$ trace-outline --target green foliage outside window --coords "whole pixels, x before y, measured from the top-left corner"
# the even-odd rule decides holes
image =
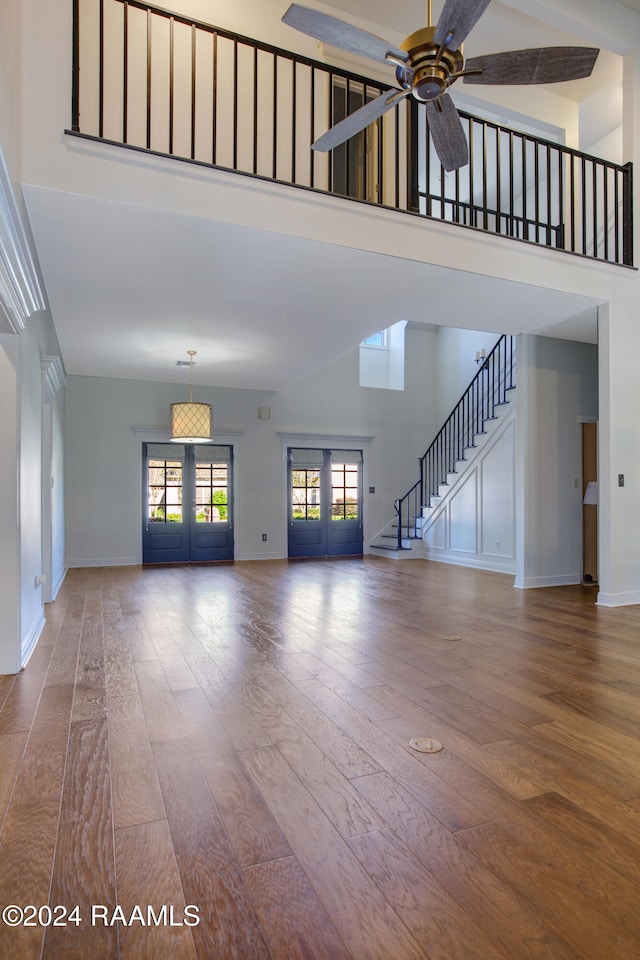
[[[222,521],[227,519],[227,514],[228,508],[226,491],[222,490],[216,490],[211,497],[211,505],[217,505],[218,519]]]

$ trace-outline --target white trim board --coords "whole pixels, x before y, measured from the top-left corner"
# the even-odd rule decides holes
[[[0,332],[19,334],[24,330],[27,318],[35,313],[46,309],[45,299],[28,239],[26,235],[2,151],[0,149]]]
[[[600,606],[612,608],[624,606],[636,605],[640,605],[640,592],[635,592],[612,594],[608,594],[601,592],[598,593],[596,604]]]
[[[37,615],[28,632],[21,642],[21,656],[20,665],[22,670],[26,666],[37,645],[37,643],[46,624],[44,613],[43,611]]]
[[[514,583],[514,587],[520,589],[532,589],[580,584],[582,582],[580,575],[574,574],[569,574],[565,575],[559,575],[548,577],[524,577],[526,578],[516,577]]]

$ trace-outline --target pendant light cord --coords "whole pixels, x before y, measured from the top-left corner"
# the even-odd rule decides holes
[[[189,393],[189,402],[192,403],[192,377],[193,357],[197,352],[194,350],[187,350],[190,358],[190,364],[189,362],[190,370]]]

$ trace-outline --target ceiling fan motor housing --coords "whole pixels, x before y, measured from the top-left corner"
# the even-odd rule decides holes
[[[440,46],[432,41],[436,27],[425,27],[412,34],[399,46],[409,54],[407,69],[397,68],[397,82],[405,89],[411,89],[413,97],[422,102],[432,101],[441,96],[452,82],[451,77],[459,73],[463,66],[463,57],[461,49],[451,50],[445,47],[438,59]]]

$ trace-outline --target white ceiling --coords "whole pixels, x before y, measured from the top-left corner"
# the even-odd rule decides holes
[[[198,349],[194,381],[222,386],[276,390],[329,362],[373,332],[399,320],[427,323],[446,317],[453,326],[502,333],[540,331],[540,316],[554,318],[548,328],[570,338],[595,340],[594,314],[586,298],[489,278],[354,249],[74,195],[30,187],[25,192],[69,374],[186,382],[185,372],[175,365],[189,348]]]
[[[630,9],[635,11],[640,12],[640,0],[616,0],[620,3]]]
[[[197,349],[195,383],[273,390],[301,378],[356,345],[365,336],[398,320],[427,323],[446,316],[453,326],[508,333],[530,330],[595,343],[594,305],[585,298],[495,281],[462,271],[450,271],[397,257],[385,257],[335,246],[27,185],[24,190],[46,288],[68,373],[185,383],[185,371],[175,365],[190,348]],[[494,0],[465,47],[465,55],[573,41]],[[333,0],[332,6],[344,16],[357,15],[410,32],[425,23],[424,0],[403,0],[402,6],[383,0]],[[590,90],[589,80],[573,83],[571,96],[587,96]],[[540,316],[550,317],[548,326],[540,328]],[[609,69],[606,54],[599,67]],[[434,15],[442,4],[434,0]]]

